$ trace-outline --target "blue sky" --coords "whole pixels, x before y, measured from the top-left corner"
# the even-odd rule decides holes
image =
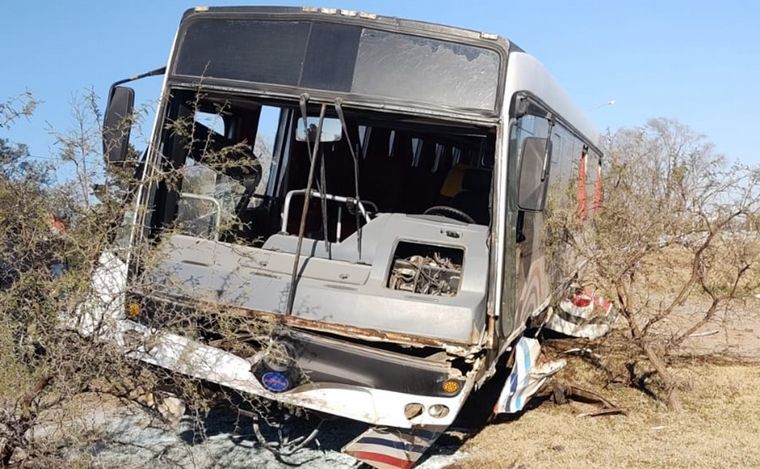
[[[760,108],[760,1],[639,0],[634,2],[590,1],[468,1],[328,0],[313,6],[337,7],[461,26],[504,35],[541,60],[589,115],[600,130],[643,124],[649,117],[673,117],[706,135],[727,157],[760,165],[760,152],[756,143],[759,120],[755,111]],[[60,1],[4,0],[0,20],[0,100],[27,90],[44,101],[33,118],[0,135],[29,144],[33,155],[50,155],[52,143],[47,127],[63,130],[73,127],[70,104],[75,95],[91,87],[103,98],[112,81],[164,65],[182,12],[199,3],[177,0],[132,0],[124,2],[72,0]],[[139,101],[148,102],[158,97],[161,81],[155,78],[136,87]],[[232,1],[197,0],[201,5],[240,4]],[[301,6],[305,3],[279,0],[277,4]],[[615,106],[603,105],[614,98]]]

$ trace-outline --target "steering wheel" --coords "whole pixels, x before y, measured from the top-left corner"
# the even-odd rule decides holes
[[[422,213],[425,215],[440,215],[446,217],[455,219],[466,222],[470,224],[476,224],[475,220],[471,216],[460,210],[452,207],[443,205],[434,206],[427,209]]]

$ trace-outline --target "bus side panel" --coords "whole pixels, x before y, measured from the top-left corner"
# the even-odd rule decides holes
[[[544,228],[544,214],[540,212],[520,212],[518,215],[516,283],[517,298],[516,311],[516,324],[525,324],[531,315],[541,311],[545,307],[551,293],[552,288],[546,266],[545,246],[543,241],[545,237]]]

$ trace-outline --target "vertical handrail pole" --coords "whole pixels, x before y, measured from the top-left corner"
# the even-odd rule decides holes
[[[311,195],[315,169],[320,143],[321,132],[326,109],[326,105],[322,103],[315,139],[315,144],[312,149],[312,153],[306,189],[299,228],[299,232],[292,272],[287,304],[286,315],[292,315],[292,310],[295,298],[298,276],[298,272],[302,243],[305,233],[305,227]],[[307,141],[309,140],[308,129],[306,127],[307,137]]]

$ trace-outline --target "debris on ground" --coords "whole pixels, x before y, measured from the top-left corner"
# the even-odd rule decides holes
[[[599,393],[574,385],[552,382],[544,388],[537,394],[543,397],[547,397],[553,402],[560,405],[565,404],[572,400],[594,405],[598,408],[593,411],[581,413],[578,417],[590,417],[608,415],[627,415],[627,412],[604,397]]]
[[[540,342],[536,339],[524,337],[517,342],[514,352],[514,364],[504,387],[494,407],[494,414],[505,413],[516,413],[522,411],[532,396],[542,388],[549,378],[563,368],[566,364],[566,360],[557,360],[538,364],[541,348]]]
[[[573,296],[561,301],[548,321],[545,327],[550,330],[564,334],[571,337],[594,339],[600,338],[608,333],[617,318],[617,311],[611,302],[597,293],[587,290],[578,289]]]

